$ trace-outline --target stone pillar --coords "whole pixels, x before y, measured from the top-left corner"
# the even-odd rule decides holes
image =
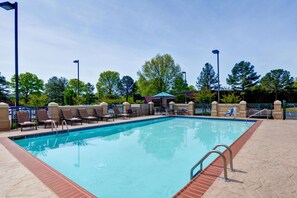
[[[10,129],[9,111],[9,107],[8,104],[1,102],[0,105],[0,131],[9,131]]]
[[[108,104],[105,102],[101,102],[100,105],[101,106],[103,111],[103,115],[108,114]]]
[[[174,108],[175,104],[172,100],[169,104],[169,112],[175,114]]]
[[[213,100],[212,105],[211,116],[213,117],[217,117],[218,115],[218,102],[214,101]]]
[[[52,102],[48,104],[48,114],[51,119],[59,121],[60,124],[60,118],[59,105],[57,103],[53,102]]]
[[[277,100],[274,102],[274,118],[275,120],[279,120],[282,119],[282,109],[281,105],[282,105],[281,101]]]
[[[124,112],[122,113],[127,113],[127,110],[130,109],[131,109],[131,104],[127,102],[124,102],[123,105],[123,110]]]
[[[150,102],[148,103],[149,107],[149,113],[150,115],[154,115],[154,103],[152,102]]]
[[[238,117],[242,118],[246,118],[247,116],[247,102],[245,101],[241,101],[239,104],[239,116]]]
[[[194,102],[190,101],[188,104],[188,107],[187,112],[188,110],[188,115],[194,115],[195,107],[194,106]]]

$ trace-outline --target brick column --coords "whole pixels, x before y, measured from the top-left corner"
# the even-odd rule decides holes
[[[194,115],[194,110],[195,112],[194,106],[194,102],[190,101],[188,104],[188,110],[187,108],[188,114],[189,115]]]
[[[245,101],[241,101],[239,104],[239,116],[238,117],[242,118],[246,118],[247,116],[247,102]]]
[[[124,109],[123,107],[124,112],[122,113],[127,113],[127,110],[130,109],[131,109],[131,104],[127,102],[124,102],[123,105]]]
[[[275,120],[279,120],[282,119],[282,109],[281,105],[282,105],[281,101],[277,100],[274,102],[274,118]]]
[[[105,102],[101,102],[100,105],[102,108],[104,116],[106,114],[108,114],[108,104]]]
[[[214,117],[218,117],[218,102],[214,101],[213,100],[212,105],[211,116]]]
[[[174,108],[175,104],[172,100],[169,104],[169,111],[171,114],[171,111],[174,115],[175,113],[174,112]]]
[[[149,113],[150,115],[154,115],[154,103],[152,102],[150,102],[148,103],[149,107]]]
[[[59,105],[57,103],[53,102],[52,102],[48,104],[48,114],[51,119],[59,121],[60,124],[60,120]]]
[[[9,111],[9,107],[8,104],[1,102],[0,105],[0,131],[9,131],[10,129]]]

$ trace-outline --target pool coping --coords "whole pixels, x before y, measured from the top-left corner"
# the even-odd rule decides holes
[[[198,198],[203,196],[204,194],[214,182],[217,178],[219,178],[224,169],[222,159],[219,155],[215,160],[204,169],[195,177],[179,191],[172,197],[175,198],[189,198],[193,197]],[[230,145],[230,149],[232,150],[232,157],[234,158],[239,151],[247,141],[261,124],[263,120],[257,120],[249,129],[238,138],[235,142]],[[229,164],[229,154],[227,150],[226,149],[223,153],[226,157],[227,164]],[[229,167],[228,170],[230,170]]]
[[[12,135],[14,136],[0,138],[0,143],[27,168],[48,187],[56,194],[60,197],[97,197],[91,193],[65,176],[48,165],[31,154],[11,140],[12,139],[22,137],[29,137],[51,135],[56,132],[43,132],[45,133],[40,133],[28,135]],[[91,126],[75,129],[71,129],[70,132],[84,129],[97,128],[122,124],[129,123],[137,122],[154,119],[159,119],[171,117],[191,118],[200,119],[225,120],[225,121],[230,119],[218,118],[199,117],[187,116],[166,116],[164,117],[152,118],[141,120],[127,120],[127,122],[117,123],[107,123],[101,126]],[[232,145],[244,136],[248,132],[252,134],[261,123],[262,121],[235,119],[231,119],[233,120],[245,122],[255,122],[255,124],[249,129],[232,144]],[[218,167],[219,171],[215,171],[216,175],[217,175],[205,191],[209,188],[214,181],[222,172],[223,168],[218,165],[220,160],[217,158],[207,167],[202,171],[200,175],[202,175],[211,165],[215,163]],[[180,195],[183,197],[187,195],[187,187],[190,186],[192,188],[191,184],[198,179],[196,178],[194,179],[178,192],[173,197],[180,197]],[[249,136],[240,147],[237,152],[233,151],[233,155],[235,155],[250,136]],[[256,124],[258,126],[254,128]],[[250,129],[255,128],[252,130]]]

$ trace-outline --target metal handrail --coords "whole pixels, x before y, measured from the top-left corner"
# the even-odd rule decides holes
[[[265,110],[266,110],[267,120],[268,118],[268,109],[265,108],[265,109],[260,110],[257,112],[253,114],[246,119],[248,119],[258,114],[259,113],[260,113]]]
[[[228,150],[229,154],[230,168],[232,172],[234,171],[233,166],[233,159],[232,152],[230,148],[231,147],[226,146],[228,145],[223,144],[219,144],[215,146],[212,150],[214,150],[219,147],[224,147]]]
[[[69,130],[66,120],[62,120],[62,131],[63,129],[64,124],[65,125],[67,129],[68,134],[69,132]]]
[[[53,132],[53,126],[55,128],[56,132],[56,134],[58,134],[58,130],[54,120],[52,120],[51,124],[51,128]]]
[[[214,150],[209,151],[198,163],[197,163],[191,168],[190,175],[190,180],[192,180],[194,176],[193,171],[194,173],[194,169],[200,164],[201,165],[200,167],[200,172],[202,168],[202,163],[210,154],[215,153],[219,154],[223,159],[224,165],[224,177],[226,182],[228,180],[227,175],[227,165],[226,158],[220,151]]]

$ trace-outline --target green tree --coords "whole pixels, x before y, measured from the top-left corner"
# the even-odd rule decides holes
[[[163,91],[168,92],[172,90],[176,78],[181,76],[181,69],[179,65],[175,64],[175,63],[173,59],[169,54],[162,55],[158,55],[149,61],[146,61],[144,65],[142,66],[142,70],[137,72],[138,77],[139,75],[138,85],[141,91],[142,96],[143,95],[147,95],[148,94],[153,95],[159,92]]]
[[[182,75],[182,73],[178,74],[173,82],[173,86],[171,92],[175,93],[189,91],[189,88],[187,83],[184,79]]]
[[[201,90],[197,93],[195,95],[195,101],[198,103],[211,103],[213,99],[215,94],[213,93],[208,89],[203,89]]]
[[[28,104],[31,106],[35,107],[35,108],[39,107],[43,107],[43,106],[47,105],[47,96],[45,94],[35,95],[37,94],[32,94],[29,96],[29,100]]]
[[[92,104],[94,101],[94,96],[95,98],[94,91],[94,85],[92,85],[92,84],[88,82],[84,87],[83,89],[85,93],[84,97],[87,104]]]
[[[9,92],[8,85],[8,84],[4,76],[1,75],[1,72],[0,74],[0,101],[2,101],[7,100],[8,96],[7,98]]]
[[[118,87],[120,94],[120,95],[125,96],[126,100],[127,101],[128,101],[128,97],[132,95],[134,92],[135,94],[135,89],[136,87],[133,79],[129,76],[123,76],[119,83]]]
[[[27,73],[20,74],[19,77],[19,90],[20,98],[24,99],[25,104],[28,104],[29,98],[29,97],[31,94],[35,94],[40,95],[44,89],[44,87],[43,80],[39,79],[36,75],[29,72],[25,72]],[[10,84],[13,89],[15,89],[15,75],[13,75],[11,79],[11,83]]]
[[[51,78],[50,78],[46,84],[45,85],[45,94],[47,95],[48,101],[49,102],[55,102],[61,105],[64,105],[64,92],[65,92],[68,81],[66,78],[62,77],[59,78],[55,76]]]
[[[106,71],[102,73],[101,73],[99,77],[98,81],[96,85],[99,94],[99,98],[103,98],[106,94],[113,95],[117,95],[118,93],[118,85],[120,81],[120,76],[118,72],[112,71]]]
[[[263,77],[260,81],[261,86],[262,86],[268,91],[272,93],[273,91],[275,94],[275,99],[276,101],[278,97],[278,93],[279,93],[286,89],[292,88],[292,87],[294,83],[294,78],[290,76],[290,72],[282,69],[275,69],[277,70],[272,70]]]
[[[240,100],[241,100],[239,96],[237,96],[233,93],[227,95],[223,95],[223,98],[221,100],[222,102],[227,103],[235,104],[240,102]]]
[[[233,90],[235,90],[240,91],[240,95],[241,93],[243,100],[246,93],[246,90],[255,85],[259,82],[260,75],[256,75],[258,74],[254,71],[254,66],[249,63],[251,62],[246,62],[242,61],[239,63],[235,64],[235,65],[232,70],[232,74],[231,75],[229,74],[227,79],[227,84],[231,86]]]
[[[77,94],[78,80],[76,79],[70,79],[68,83],[64,92],[64,103],[70,105],[76,105],[83,104],[85,101],[85,99],[80,96],[85,94],[84,89],[80,90],[80,94],[79,98]],[[80,83],[79,85],[80,87],[84,87],[85,86],[84,82],[80,81],[78,82]]]
[[[196,88],[197,86],[198,90],[204,90],[202,89],[211,90],[216,89],[218,86],[218,78],[214,71],[214,70],[211,64],[207,63],[206,63],[204,67],[203,67],[201,72],[199,76],[198,78],[197,76]]]

